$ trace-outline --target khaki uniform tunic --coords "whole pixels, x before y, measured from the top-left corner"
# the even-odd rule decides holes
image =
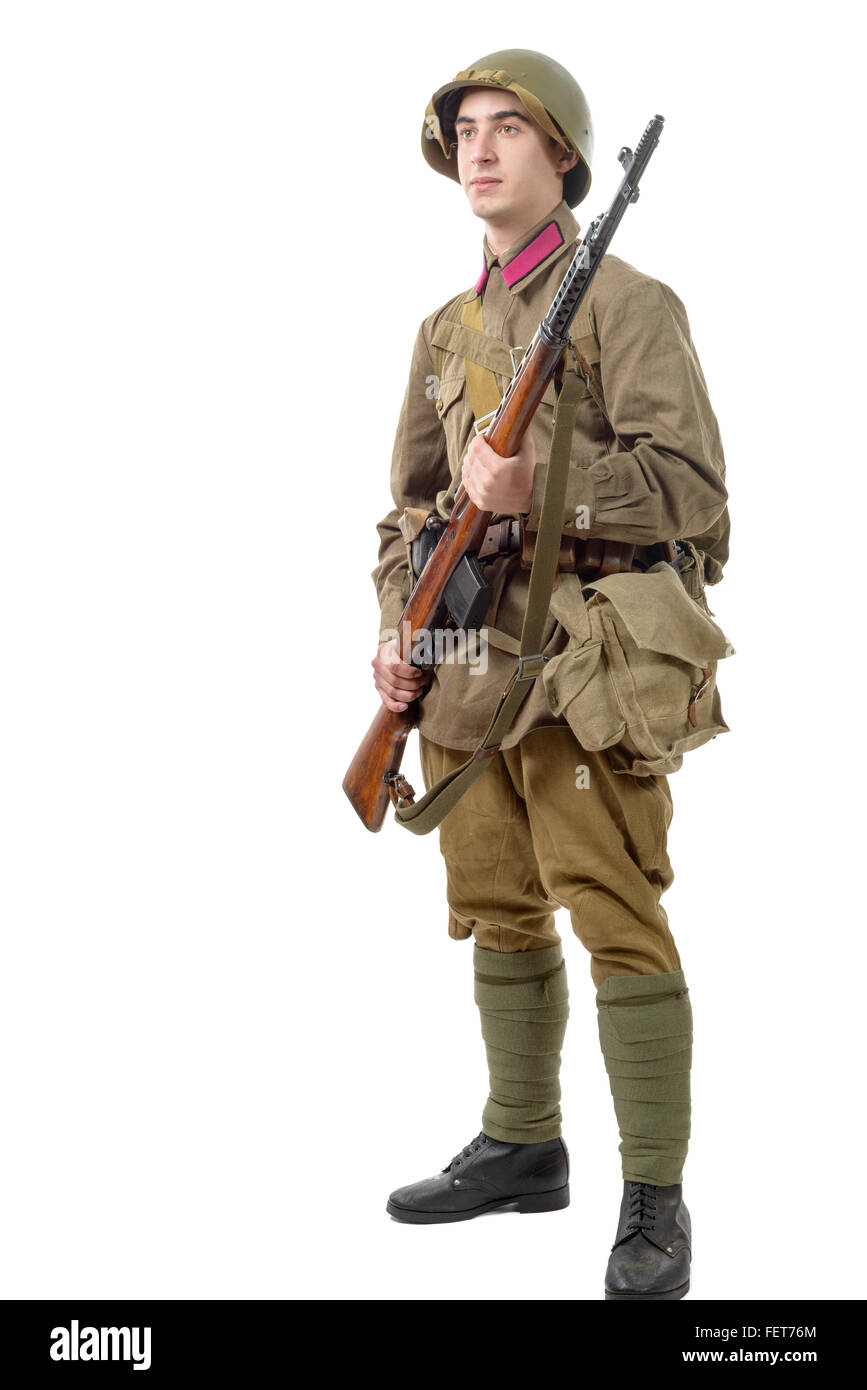
[[[723,447],[683,305],[671,289],[609,253],[602,261],[588,295],[590,317],[602,356],[598,366],[609,424],[590,394],[579,403],[562,526],[565,533],[646,544],[677,538],[691,538],[703,555],[706,583],[718,582],[729,551]],[[463,357],[449,352],[438,378],[430,337],[447,304],[423,320],[417,336],[393,451],[390,485],[395,506],[379,523],[380,551],[373,577],[381,607],[381,641],[393,633],[411,589],[406,547],[398,523],[405,507],[427,507],[448,518],[460,480],[463,456],[473,433],[473,415],[466,384]],[[566,203],[562,202],[499,258],[483,243],[485,267],[475,293],[481,292],[483,332],[512,347],[528,346],[573,257],[579,227]],[[515,658],[488,645],[486,672],[448,661],[437,667],[430,689],[420,703],[420,732],[427,740],[459,750],[472,750],[480,743],[499,697],[515,669]],[[529,582],[516,553],[498,558],[482,567],[495,596],[484,621],[519,638]],[[537,458],[529,528],[538,527],[556,396],[551,383],[531,425]],[[541,679],[533,682],[502,747],[511,748],[532,729],[566,722],[549,707]],[[563,650],[569,637],[549,613],[541,648],[549,658]],[[542,232],[541,247],[556,245],[540,258],[533,252]],[[508,378],[497,377],[503,391]]]

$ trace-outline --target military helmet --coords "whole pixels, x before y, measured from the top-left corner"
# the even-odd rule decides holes
[[[531,50],[516,49],[499,51],[482,57],[435,93],[428,105],[422,130],[422,148],[426,160],[436,171],[459,182],[457,160],[454,154],[454,122],[460,98],[458,93],[470,86],[496,86],[513,91],[539,126],[569,152],[577,151],[580,161],[564,176],[564,200],[573,207],[583,200],[591,183],[590,163],[593,151],[593,129],[588,103],[581,89],[568,71],[549,57]]]

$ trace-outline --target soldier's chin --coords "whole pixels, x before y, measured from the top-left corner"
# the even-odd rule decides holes
[[[504,200],[502,186],[498,184],[488,191],[477,190],[474,186],[467,191],[471,207],[475,214],[484,217],[493,212],[502,210]]]

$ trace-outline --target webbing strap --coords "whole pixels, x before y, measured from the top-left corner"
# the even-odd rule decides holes
[[[441,318],[431,333],[431,343],[433,347],[457,354],[465,359],[509,379],[513,374],[512,360],[507,346],[497,339],[491,337],[481,331],[481,318],[477,326],[459,323],[447,318]],[[480,306],[481,301],[476,298],[474,302]]]
[[[542,672],[544,664],[540,648],[558,560],[574,425],[578,404],[583,395],[581,379],[571,371],[566,371],[557,404],[541,514],[520,640],[518,665],[499,702],[480,745],[466,762],[438,782],[414,805],[396,809],[394,820],[415,833],[424,834],[435,828],[456,804],[460,797],[484,770],[511,726],[520,705],[529,691],[531,681]]]

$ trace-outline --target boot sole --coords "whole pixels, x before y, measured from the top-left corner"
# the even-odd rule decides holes
[[[672,1301],[682,1299],[689,1289],[691,1281],[687,1280],[684,1284],[675,1289],[661,1292],[645,1293],[619,1293],[605,1290],[605,1300],[627,1300],[631,1301],[648,1300],[663,1300]]]
[[[386,1210],[389,1215],[404,1222],[414,1224],[434,1224],[467,1220],[490,1211],[516,1206],[519,1213],[523,1214],[547,1212],[566,1208],[570,1204],[569,1183],[562,1188],[539,1194],[526,1194],[493,1201],[469,1210],[456,1212],[428,1212],[403,1208],[389,1201]]]

